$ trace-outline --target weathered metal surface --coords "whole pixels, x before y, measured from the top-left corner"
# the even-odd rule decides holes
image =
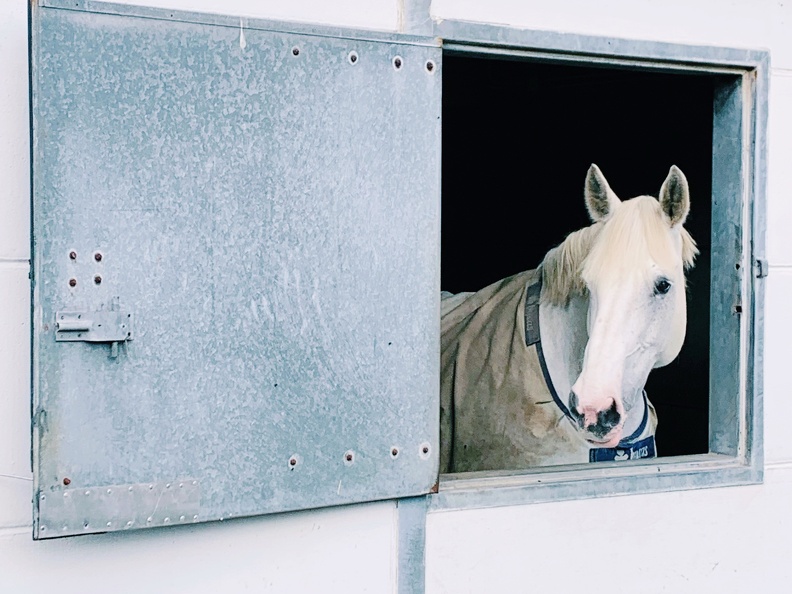
[[[719,66],[728,71],[754,68],[767,61],[768,52],[764,50],[692,45],[613,37],[582,35],[555,31],[533,30],[494,24],[477,23],[450,19],[432,20],[434,34],[444,40],[444,47],[466,47],[472,51],[507,53],[510,47],[525,52],[530,52],[559,61],[569,60],[580,61],[584,59],[591,63],[631,64],[645,68],[671,66],[672,70],[682,71],[686,69],[717,71]]]
[[[757,480],[763,480],[764,464],[764,321],[766,277],[754,278],[747,273],[743,278],[750,316],[746,316],[743,323],[749,330],[746,342],[744,363],[747,375],[745,389],[746,427],[744,433],[743,455],[756,472]],[[748,152],[751,169],[749,196],[746,206],[751,228],[743,237],[748,247],[744,251],[755,259],[766,260],[767,198],[767,144],[770,64],[770,53],[764,53],[761,61],[755,71],[751,73],[755,81],[753,90],[754,108],[750,116],[752,127],[752,146]]]
[[[742,273],[751,267],[744,251],[744,233],[750,234],[750,226],[745,214],[745,205],[750,199],[750,164],[744,159],[746,143],[750,143],[750,127],[746,127],[745,110],[752,110],[752,99],[749,78],[737,75],[715,85],[713,107],[712,207],[710,325],[710,405],[709,409],[710,451],[735,456],[738,452],[741,435],[743,431],[741,404],[744,400],[741,363],[744,356],[741,346],[742,316],[735,315],[735,304],[740,304],[749,299],[743,292]]]
[[[333,30],[279,32],[269,23],[218,18],[209,24],[182,13],[141,9],[144,19],[95,3],[49,2],[32,13],[33,189],[34,476],[37,494],[56,494],[67,477],[71,488],[156,483],[187,475],[200,483],[200,521],[427,493],[437,479],[439,306],[440,49],[431,43],[363,38]],[[112,302],[135,316],[135,341],[122,343],[114,359],[103,344],[56,342],[55,313],[62,311],[95,311]],[[131,517],[130,509],[107,500],[96,517]],[[75,511],[80,533],[127,528],[85,521]],[[42,531],[48,507],[37,498],[36,538],[59,535]],[[138,514],[131,528],[145,527]]]
[[[428,508],[428,496],[401,499],[397,503],[398,538],[397,565],[397,594],[425,594],[425,557],[426,535],[426,519]]]
[[[595,464],[559,466],[518,473],[513,472],[469,473],[454,475],[442,475],[438,494],[429,495],[430,511],[495,507],[607,497],[630,494],[651,493],[754,484],[761,481],[763,470],[738,458],[719,454],[701,454],[697,455],[645,460],[601,462]]]
[[[66,488],[53,487],[38,494],[39,517],[39,533],[42,538],[70,536],[100,531],[127,530],[145,527],[167,526],[201,522],[201,489],[198,480],[182,479],[168,482],[94,487]]]
[[[409,33],[424,35],[431,35],[433,32],[434,22],[431,17],[431,0],[402,0],[399,4],[399,24],[400,30]]]

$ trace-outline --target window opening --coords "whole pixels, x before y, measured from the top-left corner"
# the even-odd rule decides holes
[[[645,389],[658,414],[657,443],[660,457],[709,452],[710,237],[712,224],[713,94],[718,75],[687,74],[549,63],[448,52],[444,55],[441,288],[449,292],[475,291],[512,274],[537,267],[548,250],[561,242],[568,233],[590,224],[583,198],[584,179],[589,165],[596,162],[621,200],[644,194],[657,195],[672,163],[686,175],[691,191],[691,210],[685,225],[701,251],[687,277],[688,322],[684,347],[672,364],[651,371]]]

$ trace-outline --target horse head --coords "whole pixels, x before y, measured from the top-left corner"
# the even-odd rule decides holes
[[[640,401],[643,388],[651,370],[669,363],[678,355],[684,340],[686,325],[686,301],[685,270],[692,265],[697,251],[694,242],[683,226],[690,207],[688,183],[682,171],[673,165],[660,190],[659,199],[644,195],[622,202],[611,189],[599,168],[592,164],[587,175],[585,185],[585,202],[593,224],[589,249],[579,262],[578,273],[582,292],[588,296],[588,339],[583,357],[581,372],[570,388],[569,411],[588,440],[599,445],[614,447],[622,437],[625,421],[631,409]]]

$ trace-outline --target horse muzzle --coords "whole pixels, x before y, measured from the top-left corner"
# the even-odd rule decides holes
[[[618,409],[615,400],[611,401],[611,405],[605,409],[597,410],[593,407],[580,407],[578,397],[574,392],[570,392],[569,399],[569,410],[573,420],[584,434],[587,441],[600,446],[611,447],[620,441],[623,424],[623,416]]]

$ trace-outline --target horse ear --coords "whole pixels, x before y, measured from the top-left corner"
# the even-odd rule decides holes
[[[672,227],[678,224],[683,224],[688,214],[690,207],[689,187],[685,176],[679,168],[674,165],[670,169],[669,173],[661,188],[659,200],[663,211],[667,216]]]
[[[586,176],[584,193],[586,205],[591,220],[595,223],[606,220],[614,211],[620,201],[619,199],[611,189],[603,174],[596,164],[592,164],[589,169]]]

